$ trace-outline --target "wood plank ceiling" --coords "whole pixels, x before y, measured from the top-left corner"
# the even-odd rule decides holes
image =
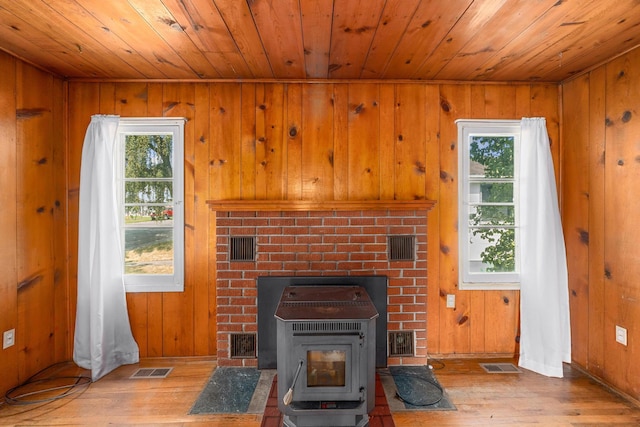
[[[640,44],[640,1],[633,0],[0,0],[0,49],[63,77],[101,79],[396,79],[487,81],[561,81],[614,57]]]

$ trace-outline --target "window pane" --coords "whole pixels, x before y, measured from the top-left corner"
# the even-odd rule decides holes
[[[174,175],[172,171],[173,135],[139,135],[131,134],[126,136],[125,141],[125,178],[170,178]]]
[[[125,203],[137,204],[146,203],[156,203],[169,204],[173,199],[173,183],[169,181],[125,181]]]
[[[134,226],[125,229],[125,274],[173,274],[173,261],[174,257],[173,250],[173,232],[172,228],[159,226],[151,227],[142,224]]]
[[[513,205],[471,205],[469,208],[469,226],[494,226],[498,225],[502,226],[515,224],[515,209]]]
[[[469,149],[470,167],[470,176],[475,177],[498,178],[510,178],[514,177],[514,137],[510,136],[472,136]]]
[[[487,272],[515,272],[515,229],[497,228],[470,228],[469,239],[469,262],[470,272],[474,273]]]
[[[513,191],[514,185],[512,182],[496,183],[487,183],[471,182],[469,188],[469,198],[471,203],[512,203],[514,200],[513,196],[514,192]]]

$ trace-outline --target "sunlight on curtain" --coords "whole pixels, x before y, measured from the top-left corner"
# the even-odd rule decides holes
[[[123,262],[116,191],[116,162],[115,153],[119,116],[95,115],[92,119],[87,130],[82,151],[79,205],[78,273],[77,305],[73,359],[81,367],[91,370],[93,382],[122,365],[139,362],[139,349],[132,335],[127,310],[123,274]]]
[[[566,254],[558,204],[554,170],[549,145],[545,118],[522,118],[521,125],[520,182],[521,236],[521,329],[519,366],[547,376],[563,377],[563,362],[571,362],[571,345]]]

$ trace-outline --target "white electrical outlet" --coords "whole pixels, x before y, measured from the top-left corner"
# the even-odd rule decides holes
[[[446,297],[446,307],[449,308],[455,308],[455,294],[447,294]]]
[[[3,333],[3,349],[5,349],[14,345],[15,343],[15,329],[10,329],[12,330],[8,330]]]
[[[616,342],[617,342],[625,346],[627,346],[627,329],[624,328],[620,326],[616,325]]]

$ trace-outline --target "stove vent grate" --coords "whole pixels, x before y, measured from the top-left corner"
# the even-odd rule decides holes
[[[297,307],[307,307],[311,308],[320,307],[355,307],[368,306],[370,303],[367,301],[290,301],[286,302],[282,302],[281,306],[286,308]]]
[[[319,321],[317,322],[293,322],[291,326],[294,332],[357,332],[361,330],[361,323],[357,322],[327,322]]]

